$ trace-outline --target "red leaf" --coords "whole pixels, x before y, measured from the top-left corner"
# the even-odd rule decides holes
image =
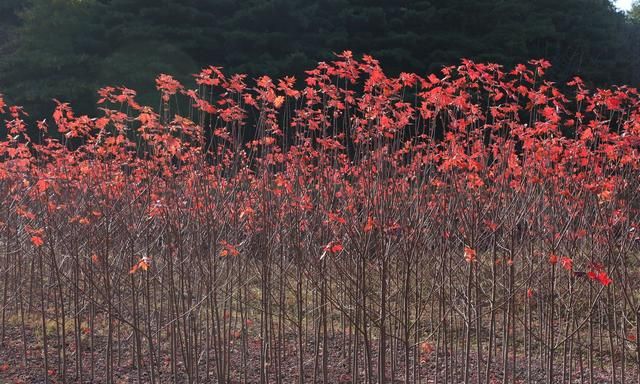
[[[372,231],[375,227],[375,221],[370,215],[367,219],[367,221],[363,229],[364,232],[367,233]]]
[[[31,241],[35,247],[41,247],[44,243],[43,239],[41,237],[37,236],[33,236],[31,237]]]
[[[613,97],[608,97],[605,101],[607,108],[611,110],[616,110],[620,109],[621,101],[620,99]]]
[[[584,130],[580,136],[581,140],[583,141],[587,141],[593,139],[593,133],[591,129],[592,128],[588,128]]]
[[[606,272],[599,272],[597,275],[597,280],[604,286],[608,286],[612,283],[612,279],[608,276]]]
[[[433,350],[433,346],[427,341],[425,341],[420,344],[420,349],[421,353],[426,354],[430,354]]]
[[[329,212],[328,215],[330,221],[333,222],[341,224],[346,224],[346,219],[338,215],[331,212]]]
[[[222,257],[231,256],[238,256],[239,252],[237,248],[233,245],[223,240],[219,243],[221,244],[223,248],[220,252],[220,256]]]
[[[474,262],[476,259],[476,251],[473,249],[467,246],[465,246],[464,249],[464,254],[465,260],[469,263]]]
[[[596,280],[601,283],[605,287],[610,285],[613,281],[603,269],[602,265],[595,264],[592,266],[592,270],[587,273],[588,278],[592,280]]]
[[[498,224],[490,220],[484,220],[484,224],[488,227],[491,232],[495,232],[497,230],[498,226]]]
[[[327,244],[324,248],[324,252],[322,256],[321,255],[321,259],[325,256],[327,252],[334,254],[341,252],[344,249],[342,245],[339,241],[332,241]]]
[[[46,191],[49,185],[49,184],[46,180],[42,179],[41,179],[36,183],[36,187],[38,191],[38,192],[42,193]]]
[[[571,258],[567,257],[562,257],[561,259],[561,263],[564,269],[565,269],[568,271],[572,271],[573,269],[573,261]]]

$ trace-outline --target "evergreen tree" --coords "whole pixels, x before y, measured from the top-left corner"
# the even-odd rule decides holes
[[[95,15],[102,11],[103,6],[95,0],[72,1],[64,0],[33,0],[21,15],[22,21],[16,32],[11,52],[2,59],[1,66],[0,87],[10,100],[24,105],[29,112],[40,115],[48,114],[54,109],[52,98],[72,101],[81,109],[92,105],[97,87],[96,74],[98,58],[104,47],[100,25],[95,24]]]
[[[424,74],[439,70],[444,65],[458,64],[461,58],[497,62],[508,66],[534,58],[546,58],[554,64],[551,77],[561,83],[577,74],[596,85],[637,82],[637,55],[638,27],[629,21],[638,20],[639,6],[637,2],[627,18],[607,0],[259,0],[37,0],[25,2],[6,0],[0,4],[0,15],[7,21],[1,31],[6,37],[0,64],[0,91],[35,115],[46,116],[53,107],[52,98],[71,101],[77,109],[91,111],[98,88],[105,85],[123,85],[138,90],[143,103],[155,103],[154,78],[158,73],[168,73],[188,82],[191,74],[208,65],[223,66],[227,72],[243,72],[253,76],[268,74],[276,77],[288,74],[300,76],[319,61],[331,60],[334,52],[350,49],[357,55],[366,53],[378,58],[389,75],[409,70]]]

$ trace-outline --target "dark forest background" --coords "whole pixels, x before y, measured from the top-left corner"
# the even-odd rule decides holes
[[[138,90],[143,102],[156,103],[158,96],[153,92],[155,76],[160,73],[171,74],[184,81],[201,68],[210,65],[222,66],[226,72],[242,72],[251,75],[268,74],[276,77],[291,74],[300,76],[319,61],[331,60],[334,52],[350,49],[357,55],[366,53],[378,58],[389,75],[409,71],[425,74],[439,70],[442,66],[459,63],[461,58],[495,62],[508,66],[534,58],[547,58],[555,66],[548,77],[561,83],[578,74],[593,86],[640,83],[640,25],[636,23],[639,6],[627,14],[617,11],[610,0],[226,0],[0,0],[0,90],[9,102],[21,105],[36,118],[46,117],[54,108],[53,98],[71,102],[79,112],[95,109],[96,89],[106,85],[122,85]]]

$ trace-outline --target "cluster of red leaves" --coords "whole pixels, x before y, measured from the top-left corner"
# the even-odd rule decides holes
[[[613,281],[608,275],[603,266],[598,264],[593,264],[590,270],[587,274],[589,279],[597,281],[604,286],[609,286]]]
[[[466,262],[480,262],[475,253],[483,254],[489,237],[518,231],[520,227],[535,228],[535,235],[550,249],[589,238],[591,244],[602,244],[612,238],[627,239],[636,224],[637,213],[628,200],[637,189],[640,166],[640,98],[636,89],[625,87],[590,91],[578,77],[569,83],[570,97],[542,76],[550,63],[537,59],[508,71],[495,64],[479,64],[468,60],[425,77],[410,72],[389,78],[372,56],[356,59],[347,50],[332,63],[321,63],[308,73],[300,89],[292,77],[276,80],[262,75],[251,88],[243,75],[226,76],[218,67],[208,67],[194,77],[199,89],[188,89],[168,74],[159,76],[156,83],[163,102],[160,111],[137,103],[135,90],[108,86],[100,91],[101,117],[77,116],[69,105],[58,101],[52,118],[61,137],[46,133],[47,123],[41,121],[38,141],[28,135],[21,107],[7,107],[0,96],[0,113],[5,114],[7,138],[0,142],[0,175],[5,201],[11,204],[25,229],[30,225],[45,226],[58,215],[66,217],[69,225],[98,226],[104,219],[101,212],[116,212],[126,200],[150,220],[173,220],[187,216],[201,222],[231,222],[243,231],[230,236],[236,244],[279,223],[294,223],[300,232],[317,234],[317,253],[335,258],[349,250],[358,235],[393,240],[415,236],[438,236],[463,248]],[[549,262],[571,272],[576,267],[609,262],[596,254],[588,257],[550,255]],[[472,227],[466,212],[456,210],[456,201],[474,200],[480,208]],[[227,241],[219,241],[219,256],[240,256],[241,250]],[[593,268],[587,276],[607,286],[613,281],[603,268]],[[172,99],[185,98],[190,104],[189,114],[172,113]],[[586,230],[577,218],[598,217],[598,226]],[[73,197],[79,194],[92,196],[86,207],[73,205]],[[26,232],[35,248],[45,244],[41,234]],[[396,210],[388,201],[411,205],[418,213]],[[130,273],[150,268],[144,257],[130,269]],[[516,200],[523,205],[505,215],[500,213]],[[447,226],[440,233],[422,231],[446,222]],[[234,195],[233,203],[209,197]],[[509,258],[508,265],[519,262],[517,258]]]
[[[220,251],[220,255],[221,257],[232,256],[238,256],[240,253],[237,248],[237,247],[225,241],[221,241],[220,244],[222,248]]]

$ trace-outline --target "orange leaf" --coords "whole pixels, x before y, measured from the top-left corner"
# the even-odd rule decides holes
[[[281,107],[285,100],[286,99],[282,96],[277,96],[274,101],[274,105],[276,109]]]
[[[129,274],[135,274],[139,267],[139,264],[137,263],[134,265],[133,265],[129,272]]]
[[[239,218],[241,219],[246,216],[251,216],[255,213],[254,209],[249,206],[245,207],[240,213]]]
[[[142,271],[146,271],[150,268],[151,258],[151,257],[144,256],[130,269],[129,273],[131,274],[135,273],[140,269],[144,270]]]

